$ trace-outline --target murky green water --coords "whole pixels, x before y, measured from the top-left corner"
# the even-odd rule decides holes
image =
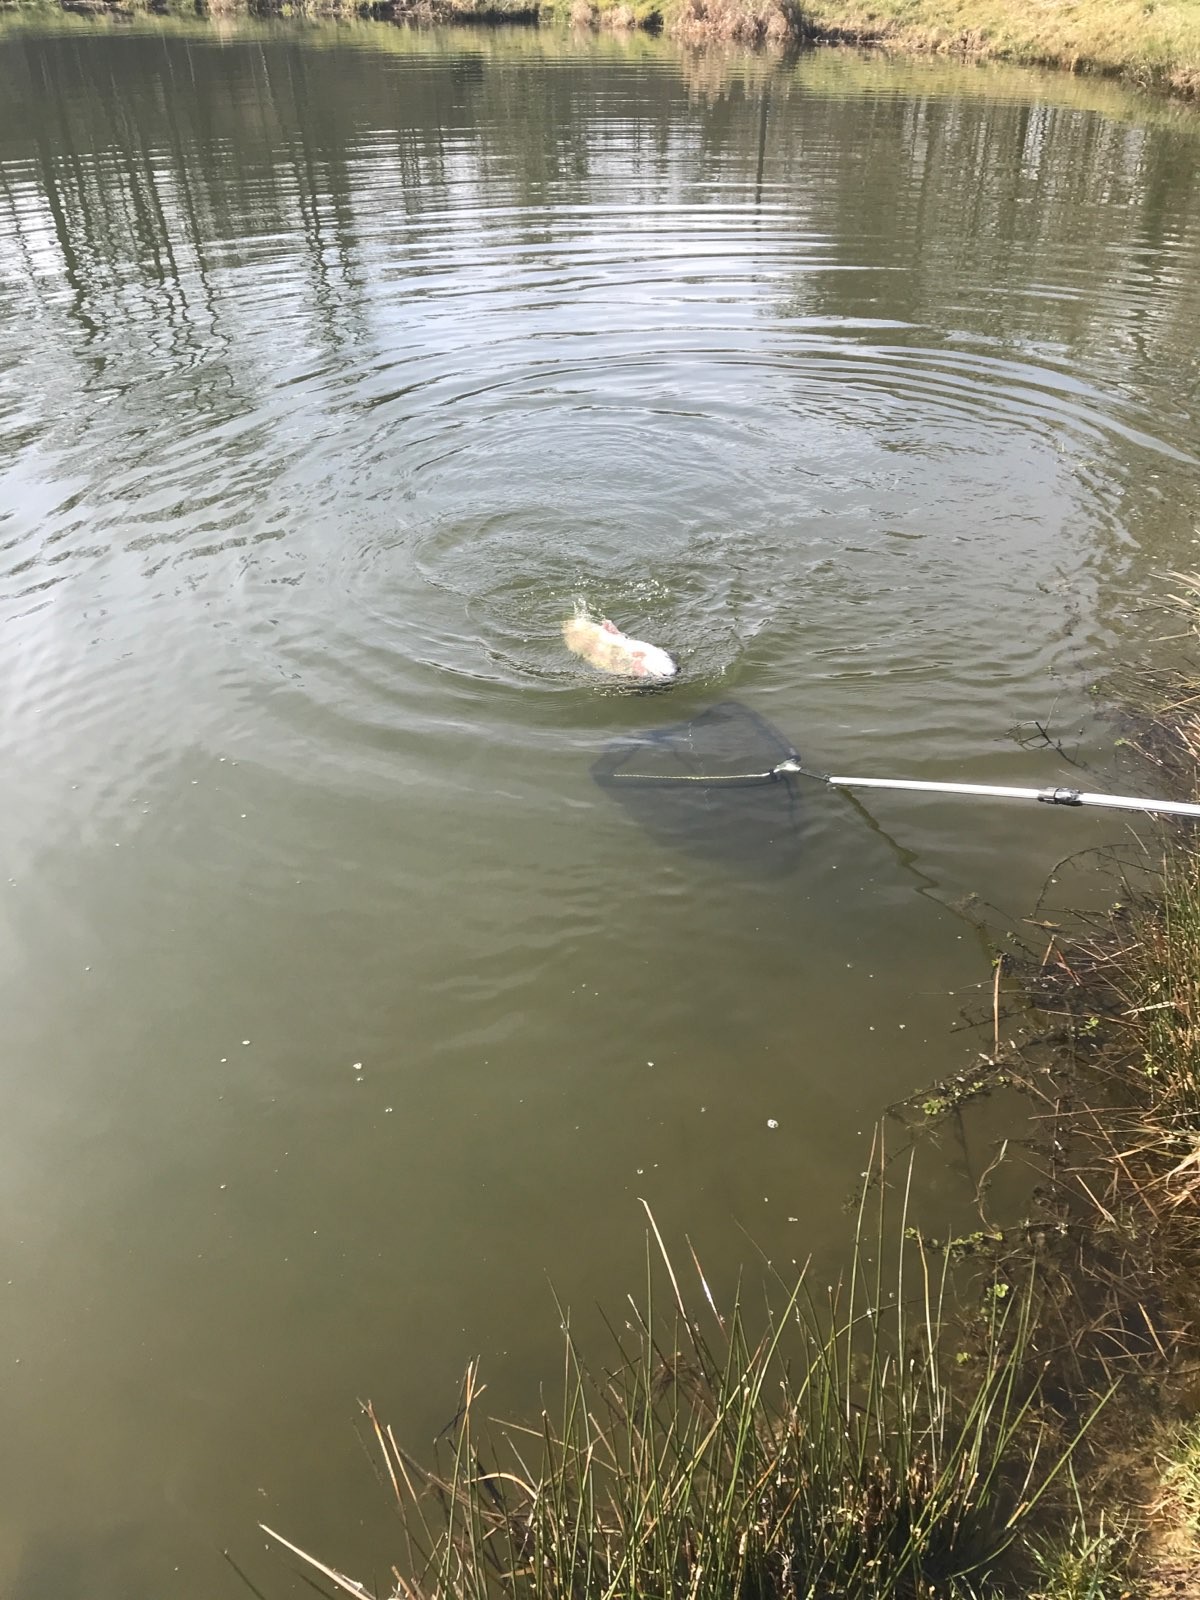
[[[989,971],[986,948],[954,908],[970,893],[1019,919],[1061,856],[1125,835],[1121,819],[897,795],[872,797],[869,814],[815,784],[802,791],[787,875],[664,847],[592,785],[588,766],[608,739],[739,697],[832,771],[1052,785],[1079,773],[1017,725],[1039,719],[1107,785],[1130,789],[1092,684],[1164,628],[1145,608],[1163,571],[1196,561],[1200,443],[1200,142],[1195,119],[1071,81],[813,57],[788,67],[541,34],[409,35],[386,29],[101,30],[0,35],[0,692],[3,696],[0,1212],[0,1592],[19,1600],[246,1594],[223,1549],[269,1594],[306,1593],[252,1530],[261,1517],[368,1579],[395,1537],[353,1429],[365,1395],[418,1450],[451,1415],[461,1368],[474,1353],[514,1404],[554,1369],[550,1279],[570,1303],[612,1302],[638,1279],[645,1195],[671,1239],[690,1231],[719,1283],[748,1255],[743,1228],[777,1258],[831,1248],[881,1107],[973,1058],[987,1039],[955,1028]],[[664,696],[613,695],[562,649],[559,627],[576,594],[680,656],[680,685]]]

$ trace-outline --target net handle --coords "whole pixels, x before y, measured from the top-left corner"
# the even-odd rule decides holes
[[[1063,786],[1037,788],[893,778],[875,778],[825,774],[805,767],[795,751],[771,768],[760,772],[729,774],[658,774],[612,773],[611,781],[631,781],[647,785],[684,783],[711,786],[757,785],[799,774],[838,788],[863,788],[1031,801],[1058,806],[1107,808],[1154,814],[1200,818],[1200,803],[1100,794]]]
[[[1031,788],[901,779],[855,777],[830,775],[824,779],[831,786],[846,788],[869,788],[1028,800],[1057,806],[1106,808],[1200,818],[1200,803],[1171,801],[1085,792],[1069,787]],[[794,770],[805,770],[797,766]]]

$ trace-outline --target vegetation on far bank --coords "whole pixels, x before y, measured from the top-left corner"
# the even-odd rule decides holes
[[[537,21],[542,16],[584,27],[661,30],[684,41],[728,40],[781,47],[826,42],[1061,68],[1077,73],[1108,75],[1193,98],[1200,96],[1200,0],[0,0],[0,9],[18,9],[51,3],[69,11],[125,15],[140,11],[222,15],[249,13],[268,16],[366,16],[398,21],[476,22]]]
[[[928,50],[1064,68],[1068,70],[1121,75],[1134,81],[1191,96],[1200,94],[1200,0],[1033,0],[803,0],[805,21],[818,37],[881,44],[892,48]]]

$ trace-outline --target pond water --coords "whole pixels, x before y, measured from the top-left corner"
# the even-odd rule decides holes
[[[725,1286],[757,1241],[775,1260],[833,1251],[881,1109],[986,1049],[961,1016],[991,989],[988,947],[961,906],[972,895],[1017,922],[1064,855],[1129,837],[1121,817],[898,794],[851,799],[803,781],[785,830],[673,841],[594,785],[589,768],[611,740],[740,700],[827,771],[1026,784],[1094,787],[1145,788],[1117,758],[1103,679],[1169,629],[1151,607],[1167,572],[1198,561],[1200,144],[1195,116],[1072,80],[815,54],[790,63],[544,33],[410,34],[383,27],[21,25],[0,33],[0,562],[3,866],[0,876],[0,1591],[16,1600],[244,1595],[238,1567],[267,1595],[310,1593],[254,1529],[261,1518],[368,1580],[399,1546],[355,1429],[366,1396],[419,1454],[450,1415],[470,1356],[516,1406],[555,1372],[553,1286],[570,1305],[613,1304],[640,1280],[645,1196],[672,1242],[688,1233]],[[669,693],[618,693],[563,649],[560,627],[577,597],[680,659]]]

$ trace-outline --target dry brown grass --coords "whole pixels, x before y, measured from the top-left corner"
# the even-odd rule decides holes
[[[803,18],[793,0],[682,0],[671,12],[669,30],[673,36],[692,42],[702,42],[714,39],[734,41],[747,44],[782,44],[799,36],[803,30]]]

